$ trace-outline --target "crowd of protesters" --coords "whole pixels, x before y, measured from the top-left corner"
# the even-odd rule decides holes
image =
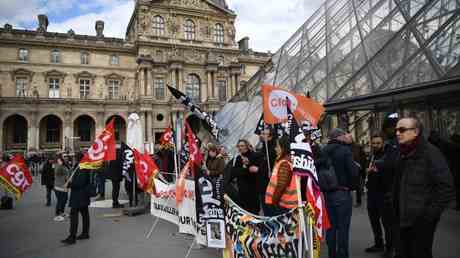
[[[336,181],[333,187],[321,187],[331,225],[325,234],[329,258],[349,258],[350,232],[354,193],[357,207],[361,206],[363,196],[366,191],[367,209],[374,243],[363,251],[371,253],[380,252],[386,257],[419,258],[432,258],[432,248],[436,227],[444,210],[455,197],[455,187],[457,191],[457,211],[460,207],[459,193],[460,163],[456,160],[460,153],[459,137],[446,141],[436,132],[431,133],[429,139],[425,139],[422,125],[416,118],[406,118],[398,120],[389,120],[384,124],[382,132],[370,135],[370,150],[366,154],[364,146],[355,143],[351,133],[338,127],[328,131],[326,144],[311,140],[311,128],[304,127],[302,141],[310,144],[318,175],[321,181],[325,174],[333,173]],[[236,143],[237,154],[230,158],[224,147],[209,143],[201,147],[205,154],[203,171],[212,178],[223,176],[224,192],[242,208],[254,214],[269,216],[277,216],[297,206],[297,193],[290,156],[290,141],[287,136],[278,137],[276,131],[266,128],[260,132],[259,143],[254,146],[247,140],[241,139]],[[46,194],[46,205],[50,207],[52,191],[56,196],[55,221],[64,221],[66,216],[65,209],[68,199],[70,208],[70,235],[63,243],[73,244],[77,239],[89,239],[89,212],[90,196],[86,193],[91,182],[90,174],[75,169],[78,159],[70,160],[60,155],[47,159],[30,159],[31,163],[38,164]],[[124,178],[119,171],[122,153],[117,152],[117,159],[106,164],[96,175],[97,200],[105,199],[105,179],[112,181],[112,208],[124,207],[119,202],[120,185]],[[173,149],[156,146],[153,158],[160,169],[160,177],[169,182],[174,182],[176,173]],[[132,181],[125,180],[125,188],[130,204],[137,203],[139,188],[134,191]],[[83,233],[77,237],[78,213],[83,217]],[[305,179],[301,178],[302,198],[305,198]]]

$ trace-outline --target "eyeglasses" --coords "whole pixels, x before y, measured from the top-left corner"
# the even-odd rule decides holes
[[[407,131],[411,130],[415,130],[417,128],[411,128],[399,127],[394,129],[396,130],[394,131],[398,132],[402,134],[406,132]]]

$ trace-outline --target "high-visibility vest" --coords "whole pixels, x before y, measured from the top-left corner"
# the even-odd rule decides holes
[[[293,175],[289,184],[282,195],[279,202],[279,206],[289,209],[296,208],[298,205],[297,193],[295,179],[294,175]],[[265,196],[265,203],[273,206],[273,195],[278,184],[278,175],[280,166],[283,162],[287,162],[292,171],[292,163],[284,159],[277,162],[274,167],[273,172],[270,179]]]

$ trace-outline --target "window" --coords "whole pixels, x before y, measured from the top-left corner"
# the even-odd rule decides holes
[[[218,80],[217,83],[218,93],[219,101],[226,101],[227,99],[227,82],[224,80]]]
[[[194,74],[189,74],[188,77],[186,91],[186,95],[190,97],[195,103],[197,103],[201,102],[200,97],[200,80],[198,76]]]
[[[81,64],[85,65],[89,64],[89,53],[87,52],[81,52]]]
[[[195,38],[195,25],[193,21],[189,19],[187,20],[186,21],[184,27],[185,39],[188,40],[194,40]]]
[[[223,44],[224,42],[224,28],[222,24],[218,23],[215,25],[214,32],[214,40],[216,43]]]
[[[119,65],[119,57],[116,55],[112,55],[110,59],[110,64],[113,65]]]
[[[165,32],[165,23],[164,18],[158,15],[153,18],[153,31],[154,35],[159,36],[163,36]]]
[[[28,53],[29,55],[28,49],[21,48],[20,50],[19,48],[19,61],[26,62],[30,59],[29,58]]]
[[[26,90],[28,81],[28,78],[22,77],[18,77],[20,78],[16,78],[16,96],[19,97],[24,97],[27,95],[25,94]]]
[[[164,79],[162,78],[156,78],[154,81],[154,90],[155,98],[161,100],[163,100],[165,97],[165,86]]]
[[[51,53],[51,63],[60,63],[60,51],[56,49],[54,50],[52,50]]]
[[[60,97],[59,90],[59,79],[55,78],[50,78],[49,81],[49,98],[58,98]]]
[[[114,99],[118,98],[119,94],[120,82],[119,80],[108,80],[108,89],[109,99]]]
[[[80,98],[87,98],[89,96],[90,84],[90,80],[88,79],[80,79]]]

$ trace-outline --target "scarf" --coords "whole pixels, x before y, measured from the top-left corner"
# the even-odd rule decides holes
[[[414,140],[410,142],[405,144],[401,144],[399,145],[401,154],[404,156],[406,156],[413,152],[416,148],[417,145],[419,141],[419,137],[421,136],[417,136]]]

